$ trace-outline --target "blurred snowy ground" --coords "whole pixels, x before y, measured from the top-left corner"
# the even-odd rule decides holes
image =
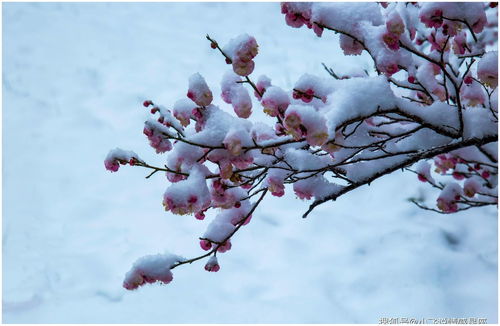
[[[254,76],[264,73],[273,79],[273,83],[289,89],[304,71],[326,76],[319,62],[323,61],[338,71],[351,67],[360,57],[342,57],[335,35],[328,33],[320,40],[309,30],[286,27],[277,3],[129,4],[84,3],[60,4],[3,3],[3,323],[378,323],[380,317],[432,318],[443,317],[481,317],[497,323],[497,210],[483,209],[447,216],[418,210],[404,199],[418,194],[421,186],[413,175],[395,174],[317,209],[306,221],[300,218],[308,204],[295,200],[290,190],[283,199],[267,199],[258,210],[252,222],[236,235],[231,252],[221,255],[221,272],[205,273],[202,262],[174,270],[174,282],[166,286],[148,286],[131,293],[121,288],[122,277],[137,257],[166,250],[189,257],[200,253],[197,240],[208,223],[164,213],[160,201],[166,186],[165,178],[159,174],[145,181],[146,170],[126,167],[114,175],[105,170],[102,162],[109,149],[117,146],[135,151],[148,162],[162,164],[141,133],[146,114],[139,104],[148,97],[167,106],[185,95],[188,75],[199,71],[218,95],[218,83],[228,67],[203,37],[208,33],[222,43],[244,31],[255,36],[260,46]],[[255,112],[255,118],[265,119],[262,113]]]

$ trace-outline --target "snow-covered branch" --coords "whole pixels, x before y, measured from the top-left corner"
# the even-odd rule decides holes
[[[305,72],[289,90],[274,84],[268,76],[252,77],[258,50],[257,39],[245,34],[233,38],[223,46],[211,36],[205,36],[231,68],[222,74],[220,102],[216,99],[203,77],[198,72],[189,77],[186,97],[165,107],[148,100],[142,105],[150,110],[151,118],[146,121],[143,132],[158,154],[169,152],[161,164],[148,164],[133,152],[117,149],[110,152],[105,161],[106,169],[115,172],[123,165],[137,166],[151,170],[147,178],[164,171],[170,184],[164,193],[163,202],[165,210],[178,215],[192,214],[202,221],[208,209],[221,209],[198,240],[205,253],[189,259],[169,254],[140,259],[127,275],[124,286],[129,289],[157,281],[167,283],[172,280],[171,270],[179,266],[207,258],[206,271],[220,270],[216,255],[230,249],[233,237],[249,220],[267,193],[277,197],[282,197],[290,184],[299,200],[313,200],[304,218],[317,206],[331,201],[397,170],[406,170],[416,173],[419,180],[440,191],[435,208],[414,200],[420,208],[447,213],[488,205],[497,205],[497,123],[498,74],[496,44],[497,8],[479,3],[282,3],[282,12],[288,25],[298,28],[305,25],[321,37],[324,32],[332,31],[340,35],[340,46],[346,55],[358,55],[365,51],[372,57],[375,73],[340,74],[335,72],[336,68],[324,66],[329,75],[319,77]],[[253,121],[251,112],[256,109],[265,112],[272,124]]]

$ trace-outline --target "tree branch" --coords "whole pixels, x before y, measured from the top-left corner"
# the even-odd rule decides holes
[[[412,155],[407,159],[402,162],[389,167],[375,173],[369,177],[357,182],[351,184],[343,188],[338,192],[328,196],[320,200],[317,200],[311,204],[308,210],[303,214],[303,218],[306,218],[312,211],[317,206],[331,200],[334,201],[340,196],[361,186],[368,184],[382,176],[403,168],[415,163],[423,159],[426,159],[461,148],[471,146],[479,146],[493,142],[498,141],[496,134],[495,136],[488,136],[480,139],[476,138],[473,138],[430,149],[418,154]]]

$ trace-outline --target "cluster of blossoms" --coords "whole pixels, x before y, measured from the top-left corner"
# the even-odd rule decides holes
[[[172,255],[147,256],[138,260],[126,277],[124,287],[129,289],[157,281],[167,283],[172,280],[171,269],[208,257],[205,270],[215,272],[221,269],[216,256],[231,249],[233,234],[250,222],[256,208],[268,193],[276,197],[284,196],[290,183],[296,198],[312,201],[304,217],[316,207],[400,169],[416,172],[418,180],[440,190],[434,208],[415,200],[417,206],[443,213],[452,213],[471,208],[497,204],[498,53],[495,49],[497,40],[497,8],[486,3],[283,3],[281,7],[287,24],[296,28],[303,26],[313,29],[319,37],[328,29],[340,34],[339,44],[345,55],[359,55],[365,50],[373,60],[374,71],[339,75],[325,66],[328,75],[322,77],[305,74],[289,90],[273,84],[268,76],[262,75],[254,82],[251,77],[258,49],[256,39],[245,34],[232,39],[223,47],[208,36],[212,48],[220,52],[233,69],[221,74],[221,101],[217,101],[203,77],[198,72],[189,78],[187,96],[174,102],[170,109],[145,101],[152,117],[145,122],[144,133],[157,153],[166,153],[164,162],[158,166],[149,165],[132,152],[115,149],[105,159],[105,168],[116,173],[121,163],[151,169],[150,176],[161,170],[170,183],[163,196],[164,209],[176,215],[190,215],[208,226],[198,242],[204,254],[191,259],[185,259]],[[266,123],[250,121],[252,110],[258,108],[267,114]],[[217,209],[215,218],[206,218],[206,212]]]
[[[117,148],[109,152],[105,159],[104,164],[106,169],[112,172],[118,172],[120,165],[124,165],[129,164],[132,166],[136,164],[136,163],[140,161],[137,154],[132,151],[127,151]]]
[[[155,255],[151,255],[145,256],[137,260],[130,271],[126,275],[122,286],[128,290],[135,289],[145,284],[159,282],[165,284],[169,283],[173,280],[173,276],[171,269],[175,264],[185,259],[182,257],[170,254],[159,254]]]
[[[495,203],[498,197],[497,190],[497,169],[481,163],[476,159],[484,154],[470,148],[465,151],[459,150],[444,154],[437,155],[431,162],[421,161],[417,166],[416,172],[420,181],[428,183],[441,191],[436,201],[436,205],[439,210],[445,213],[453,213],[459,211],[459,204],[470,202],[470,200],[481,202],[488,202]],[[439,176],[450,176],[456,181],[450,181],[445,184],[436,181]],[[431,171],[432,163],[434,167],[434,178]]]
[[[323,26],[316,24],[311,20],[312,16],[311,10],[310,3],[299,3],[301,2],[291,3],[285,2],[281,4],[281,13],[285,15],[286,23],[290,26],[297,28],[299,28],[304,25],[311,29],[315,32],[317,36],[321,36],[323,32]]]
[[[255,38],[246,34],[243,34],[232,40],[221,50],[224,53],[227,64],[232,64],[233,70],[238,76],[248,76],[254,71],[255,63],[253,60],[258,53],[258,45]],[[211,47],[215,49],[218,48],[218,44],[212,40]]]

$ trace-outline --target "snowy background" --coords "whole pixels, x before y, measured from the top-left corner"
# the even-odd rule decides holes
[[[161,202],[167,179],[158,173],[146,181],[147,170],[125,167],[113,175],[104,169],[103,160],[110,148],[134,149],[145,161],[161,165],[162,159],[147,144],[142,128],[147,115],[140,103],[147,98],[168,106],[186,95],[188,76],[200,71],[216,95],[220,94],[219,81],[228,67],[204,37],[208,33],[222,44],[244,31],[256,37],[260,47],[253,79],[265,72],[275,84],[287,89],[306,71],[325,76],[321,61],[341,72],[357,63],[369,68],[367,57],[344,57],[332,32],[319,39],[309,30],[286,27],[277,3],[129,4],[86,3],[58,4],[3,3],[3,323],[378,323],[380,317],[432,318],[481,317],[497,323],[497,210],[490,207],[447,216],[417,209],[405,199],[424,191],[414,175],[394,174],[319,208],[305,221],[301,217],[308,203],[296,200],[289,190],[283,199],[267,198],[254,215],[254,219],[235,236],[232,250],[220,257],[221,270],[217,273],[205,273],[202,262],[174,270],[174,281],[166,286],[147,286],[130,293],[121,287],[123,276],[138,257],[167,250],[188,257],[201,253],[197,240],[209,222],[164,213]],[[254,112],[255,119],[266,119],[262,113]]]

